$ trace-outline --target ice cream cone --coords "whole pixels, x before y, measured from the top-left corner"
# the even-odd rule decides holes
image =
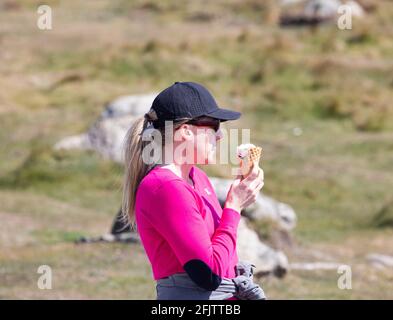
[[[254,165],[258,166],[262,153],[262,149],[261,147],[257,147],[253,145],[246,145],[244,146],[239,146],[240,149],[242,149],[242,152],[238,152],[238,155],[240,159],[240,166],[241,174],[244,178],[249,175],[252,169],[254,163]]]

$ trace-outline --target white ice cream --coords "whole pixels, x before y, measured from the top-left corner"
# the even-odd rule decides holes
[[[247,157],[249,150],[250,149],[256,146],[253,144],[242,144],[237,147],[237,156],[242,159],[245,159],[243,158]]]

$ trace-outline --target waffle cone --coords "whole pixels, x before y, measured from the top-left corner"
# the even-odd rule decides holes
[[[254,148],[250,148],[248,152],[248,156],[244,159],[240,160],[240,165],[242,176],[245,177],[249,175],[252,169],[253,165],[253,164],[257,166],[259,165],[259,162],[262,155],[262,148],[260,147],[252,147]]]

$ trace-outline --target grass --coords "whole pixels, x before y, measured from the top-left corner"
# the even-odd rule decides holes
[[[100,114],[105,103],[121,95],[156,92],[176,81],[196,81],[205,84],[223,106],[241,111],[243,118],[227,127],[251,128],[252,141],[264,147],[263,167],[266,175],[264,193],[293,206],[298,215],[298,225],[294,232],[294,247],[284,249],[292,261],[333,260],[350,264],[354,269],[353,291],[338,290],[336,271],[301,272],[294,270],[283,280],[268,278],[262,282],[270,298],[319,299],[392,298],[387,284],[392,280],[391,270],[374,270],[364,259],[371,252],[391,254],[391,199],[388,191],[392,185],[393,138],[392,78],[393,31],[389,23],[393,16],[393,6],[386,1],[375,1],[376,10],[363,19],[354,21],[354,30],[342,32],[333,25],[314,29],[281,29],[268,22],[267,16],[275,14],[269,6],[256,1],[178,2],[168,0],[157,3],[148,0],[128,1],[49,2],[55,12],[54,29],[46,32],[35,29],[37,1],[23,0],[0,11],[0,19],[5,27],[0,34],[0,41],[6,49],[0,53],[3,62],[0,66],[0,205],[0,275],[1,279],[0,298],[154,298],[155,294],[149,264],[141,246],[94,244],[79,247],[72,242],[81,235],[97,235],[108,231],[121,199],[122,168],[101,158],[93,152],[61,152],[52,150],[53,144],[63,137],[84,132]],[[47,292],[36,289],[37,267],[47,263],[55,270],[54,290]],[[228,167],[212,165],[205,168],[209,174],[228,177]],[[256,223],[255,227],[264,239],[269,239],[270,224]],[[295,136],[293,128],[300,128],[302,133]]]

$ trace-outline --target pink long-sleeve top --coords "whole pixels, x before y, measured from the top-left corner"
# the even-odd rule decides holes
[[[208,290],[215,290],[221,282],[222,277],[232,278],[236,277],[235,266],[238,261],[236,249],[237,229],[240,219],[240,214],[236,211],[228,208],[222,209],[220,205],[215,192],[206,174],[196,166],[192,167],[189,175],[193,182],[194,187],[168,169],[156,166],[145,176],[138,187],[136,197],[135,212],[137,228],[144,248],[152,267],[153,276],[156,280],[177,273],[187,272],[192,279],[200,286]]]

